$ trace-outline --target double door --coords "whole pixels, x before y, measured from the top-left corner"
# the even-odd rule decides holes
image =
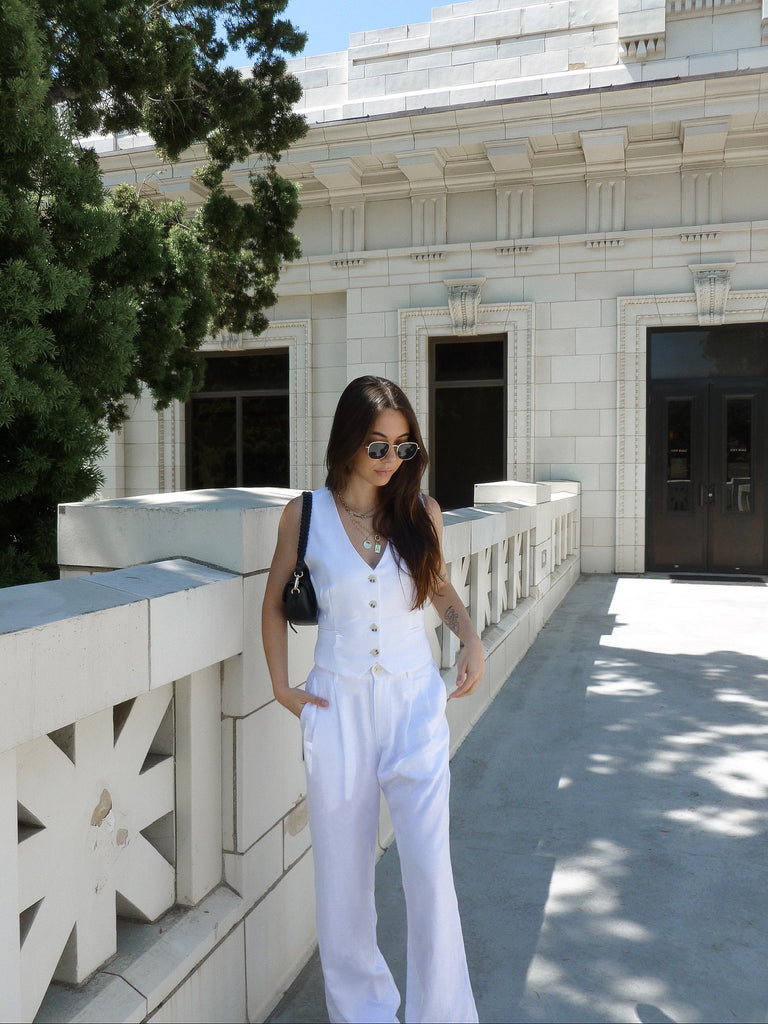
[[[652,381],[649,387],[648,464],[647,569],[658,571],[737,573],[768,573],[768,385],[763,377],[677,381]]]

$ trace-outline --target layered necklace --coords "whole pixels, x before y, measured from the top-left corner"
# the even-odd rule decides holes
[[[377,532],[368,529],[365,524],[367,520],[371,519],[376,512],[376,508],[364,513],[358,512],[350,508],[344,499],[341,493],[337,491],[336,496],[349,517],[352,524],[358,531],[363,539],[362,541],[364,549],[370,550],[372,547],[376,554],[382,553],[382,538]]]

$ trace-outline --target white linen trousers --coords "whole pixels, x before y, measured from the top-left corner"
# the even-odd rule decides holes
[[[477,1015],[469,977],[450,860],[449,837],[449,732],[445,716],[446,690],[428,647],[422,612],[411,610],[412,582],[387,545],[375,570],[368,566],[348,539],[329,491],[315,491],[306,560],[318,598],[319,626],[314,668],[307,681],[308,691],[329,701],[326,709],[307,703],[301,713],[310,824],[314,857],[318,938],[330,1022],[395,1022],[401,996],[377,944],[374,890],[380,792],[388,802],[400,858],[407,913],[407,983],[405,1013],[406,1022],[477,1022]]]

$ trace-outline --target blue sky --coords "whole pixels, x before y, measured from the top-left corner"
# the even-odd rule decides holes
[[[297,28],[308,33],[308,42],[301,56],[311,56],[348,49],[350,33],[430,21],[432,7],[440,6],[448,0],[343,0],[290,0],[283,16],[288,18]],[[235,58],[231,63],[236,64],[241,62]]]
[[[347,49],[350,33],[429,21],[432,8],[448,2],[448,0],[347,0],[289,0],[285,14],[294,25],[308,33],[309,39],[303,55],[310,56]]]

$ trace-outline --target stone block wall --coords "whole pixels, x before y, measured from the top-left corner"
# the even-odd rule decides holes
[[[287,347],[291,362],[291,486],[319,486],[324,480],[323,456],[335,404],[347,381],[365,372],[398,380],[414,403],[430,444],[429,341],[435,337],[507,337],[507,479],[574,479],[582,485],[583,569],[592,572],[645,570],[646,405],[646,333],[649,328],[768,322],[768,204],[764,182],[768,146],[765,83],[768,61],[766,0],[531,0],[474,0],[435,8],[431,22],[355,34],[345,52],[298,59],[290,65],[306,88],[300,107],[311,125],[307,136],[282,157],[280,172],[301,186],[302,209],[297,225],[304,256],[284,268],[269,328],[261,337],[235,339],[241,352]],[[162,489],[184,489],[183,450],[167,453],[173,424],[146,423],[133,433],[130,423],[107,461],[105,496],[140,493],[163,470]],[[197,158],[189,153],[171,170],[158,167],[147,136],[101,148],[106,181],[132,180],[134,164],[181,182],[190,179]],[[723,299],[714,314],[702,307],[701,267],[725,267]],[[248,159],[226,179],[230,195],[245,197],[237,182],[257,163]],[[474,294],[470,316],[456,314],[452,297],[458,287]],[[183,410],[179,410],[175,437],[183,436]],[[220,352],[222,341],[212,338],[206,349]]]

